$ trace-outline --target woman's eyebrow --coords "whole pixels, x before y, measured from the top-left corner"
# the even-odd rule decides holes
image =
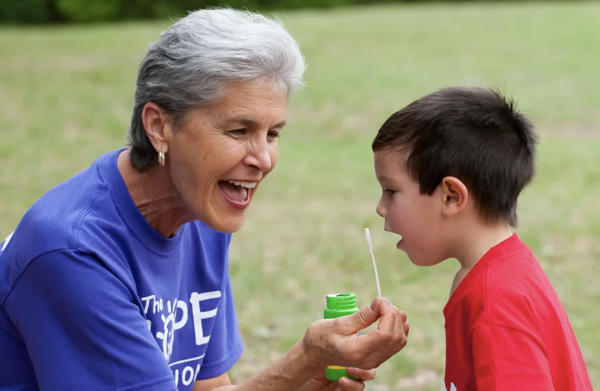
[[[246,117],[234,117],[227,120],[227,123],[237,123],[250,127],[256,127],[260,125],[258,122],[250,118]],[[286,120],[283,120],[273,126],[272,128],[280,128],[285,126],[286,124]]]

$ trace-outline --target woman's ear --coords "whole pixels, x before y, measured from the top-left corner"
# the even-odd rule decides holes
[[[171,135],[171,117],[158,105],[152,102],[145,103],[142,113],[142,121],[147,135],[155,150],[159,152],[168,153],[168,141]]]
[[[454,177],[445,177],[442,181],[441,185],[443,200],[443,205],[442,212],[445,217],[450,217],[455,216],[465,209],[467,205],[469,197],[469,193],[467,188],[462,181]]]

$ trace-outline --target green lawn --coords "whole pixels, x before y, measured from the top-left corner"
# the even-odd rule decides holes
[[[378,378],[367,390],[440,390],[444,364],[444,333],[442,312],[457,265],[453,260],[433,268],[416,268],[394,247],[395,237],[382,231],[382,220],[374,213],[379,191],[373,173],[370,143],[378,128],[391,113],[416,98],[448,84],[496,86],[515,96],[537,124],[542,136],[538,177],[521,197],[519,235],[534,249],[565,305],[587,363],[593,384],[600,387],[600,313],[595,305],[600,299],[600,152],[600,43],[600,2],[535,3],[398,6],[285,13],[284,19],[302,46],[308,62],[307,87],[294,96],[289,107],[290,124],[281,135],[279,167],[261,187],[244,227],[233,239],[231,274],[246,352],[232,373],[234,380],[244,380],[279,356],[301,337],[308,324],[322,316],[325,293],[355,291],[361,305],[367,305],[377,292],[363,231],[368,225],[373,236],[383,294],[408,313],[411,325],[410,345],[380,369]],[[100,154],[122,146],[132,107],[136,71],[146,46],[169,22],[154,23],[20,29],[0,28],[0,238],[9,235],[24,212],[43,192],[87,166]]]

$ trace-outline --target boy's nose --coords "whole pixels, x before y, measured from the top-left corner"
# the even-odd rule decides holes
[[[378,215],[384,218],[386,217],[387,211],[387,210],[383,204],[382,200],[380,199],[376,208],[376,211]]]

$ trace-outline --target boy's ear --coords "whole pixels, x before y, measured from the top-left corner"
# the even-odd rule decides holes
[[[443,200],[442,214],[446,217],[451,217],[460,213],[467,205],[469,197],[469,193],[467,188],[461,180],[451,176],[443,178],[441,185]]]
[[[153,102],[149,102],[145,104],[142,113],[142,121],[147,135],[155,150],[159,152],[167,153],[169,148],[168,149],[169,140],[172,135],[171,128],[171,116],[166,113],[162,108]]]

